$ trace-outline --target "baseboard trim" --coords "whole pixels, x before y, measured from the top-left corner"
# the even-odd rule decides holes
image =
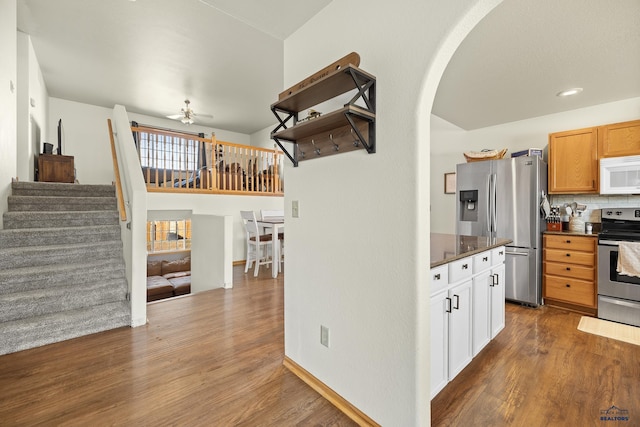
[[[341,411],[360,426],[380,427],[381,426],[329,387],[315,377],[291,359],[285,356],[283,362],[284,366]]]
[[[565,302],[547,298],[544,299],[544,304],[553,307],[571,311],[590,316],[597,317],[597,308],[586,307],[575,304]]]

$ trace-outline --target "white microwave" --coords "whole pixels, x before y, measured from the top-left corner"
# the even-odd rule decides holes
[[[600,194],[640,194],[640,155],[636,156],[615,157],[600,159]]]

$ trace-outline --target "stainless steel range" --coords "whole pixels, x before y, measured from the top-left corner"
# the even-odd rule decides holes
[[[602,230],[599,234],[598,241],[598,317],[604,319],[636,326],[640,326],[640,277],[620,274],[616,271],[618,260],[620,242],[640,242],[640,208],[620,208],[610,209],[602,209]]]

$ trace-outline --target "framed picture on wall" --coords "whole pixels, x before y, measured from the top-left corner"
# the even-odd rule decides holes
[[[447,194],[455,194],[456,190],[456,175],[455,171],[450,173],[445,173],[444,176],[444,193]]]

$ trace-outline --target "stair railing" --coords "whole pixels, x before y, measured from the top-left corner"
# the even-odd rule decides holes
[[[108,119],[108,126],[112,156],[113,165],[114,169],[114,173],[116,181],[116,189],[121,222],[127,222],[127,217],[120,175],[116,151],[111,119]]]
[[[194,192],[216,194],[283,196],[284,184],[282,172],[284,158],[282,151],[216,140],[215,133],[209,138],[187,133],[138,125],[133,125],[132,130],[147,190],[153,192]]]

